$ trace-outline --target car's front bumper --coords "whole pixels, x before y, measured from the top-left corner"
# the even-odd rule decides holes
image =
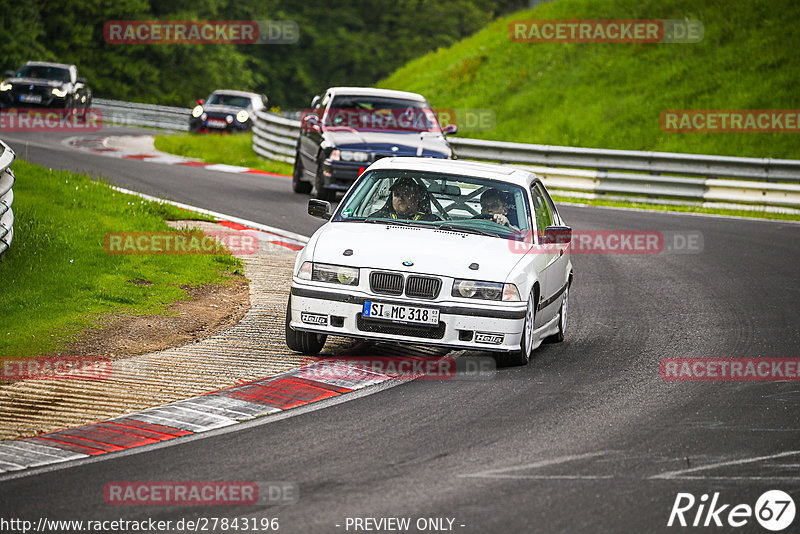
[[[252,123],[251,119],[243,123],[235,120],[231,123],[227,123],[224,116],[219,117],[215,116],[208,116],[207,120],[203,120],[199,117],[190,117],[190,129],[194,130],[225,131],[229,132],[240,131],[250,130]]]
[[[299,283],[295,278],[291,290],[291,326],[296,330],[315,332],[347,337],[423,344],[451,348],[506,352],[519,349],[527,303],[521,302],[488,303],[484,301],[470,302],[457,302],[453,300],[434,301],[392,297],[368,294],[356,291],[344,292],[312,284]],[[362,317],[363,305],[366,300],[392,304],[401,304],[425,308],[439,309],[439,325],[428,327],[374,319],[366,319]],[[326,324],[313,324],[313,320],[322,321]],[[491,341],[478,342],[478,338]]]

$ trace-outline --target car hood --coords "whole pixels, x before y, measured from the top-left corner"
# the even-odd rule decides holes
[[[380,153],[401,156],[416,156],[417,150],[421,142],[423,149],[423,156],[432,157],[450,157],[452,151],[444,136],[427,133],[421,138],[420,132],[397,132],[356,130],[351,128],[327,127],[324,136],[333,146],[343,149],[354,149],[367,150]],[[397,146],[397,150],[392,149]]]
[[[324,225],[317,232],[316,239],[309,243],[314,245],[313,261],[347,266],[373,268],[489,281],[505,282],[514,267],[524,256],[513,252],[512,242],[506,239],[425,228],[353,222],[339,222]],[[353,254],[349,256],[342,255],[346,249],[352,249]],[[479,264],[478,270],[469,269],[471,263]],[[404,266],[402,262],[413,262],[413,266]]]
[[[4,83],[10,83],[15,85],[33,85],[39,87],[61,87],[70,83],[66,82],[62,82],[54,80],[48,80],[40,78],[21,78],[15,77],[6,79]]]

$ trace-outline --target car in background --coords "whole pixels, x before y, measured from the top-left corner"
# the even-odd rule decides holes
[[[286,342],[290,349],[312,355],[323,349],[327,335],[495,352],[502,364],[525,365],[542,340],[563,341],[567,322],[568,298],[573,272],[569,248],[572,231],[564,222],[540,179],[530,171],[490,164],[420,158],[384,158],[372,164],[350,188],[333,215],[329,201],[309,200],[308,213],[329,221],[319,228],[296,257],[285,321]],[[408,193],[416,191],[419,204],[401,217],[396,210]]]
[[[312,191],[316,199],[333,200],[337,192],[344,192],[371,163],[381,158],[392,156],[428,157],[449,159],[455,156],[445,136],[458,132],[454,124],[442,129],[434,112],[424,97],[415,93],[382,89],[355,87],[332,87],[314,98],[301,118],[300,136],[297,142],[292,185],[295,193],[308,193]]]
[[[58,63],[29,61],[17,71],[6,71],[7,78],[0,83],[0,108],[50,108],[61,109],[83,115],[91,108],[92,93],[84,78],[78,76],[78,71],[75,65]]]
[[[189,128],[191,132],[207,131],[232,132],[248,131],[256,119],[257,112],[267,108],[268,99],[266,95],[256,93],[230,90],[216,90],[205,100],[201,99],[197,101],[197,106],[193,108],[189,122]]]

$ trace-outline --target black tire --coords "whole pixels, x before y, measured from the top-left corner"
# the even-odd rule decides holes
[[[532,341],[531,337],[534,329],[536,308],[538,297],[535,289],[532,290],[528,300],[528,307],[526,314],[525,322],[523,326],[523,335],[521,341],[521,346],[519,350],[500,355],[497,359],[498,364],[502,366],[520,366],[527,365],[532,357],[533,349]]]
[[[291,295],[287,303],[285,326],[285,332],[286,344],[291,350],[308,355],[314,355],[319,353],[322,349],[327,339],[327,335],[308,332],[297,331],[290,327],[291,309]]]
[[[295,193],[302,194],[307,194],[311,192],[312,188],[312,184],[302,180],[303,176],[303,168],[299,153],[296,153],[292,181],[292,188]]]
[[[566,288],[562,297],[561,308],[560,306],[559,313],[558,332],[545,339],[546,342],[551,343],[559,343],[564,341],[565,335],[566,324],[568,316],[568,294],[571,280],[569,280]]]
[[[322,168],[322,164],[320,163],[317,168],[314,185],[314,191],[313,196],[317,199],[332,202],[335,200],[335,191],[324,186],[324,180]]]

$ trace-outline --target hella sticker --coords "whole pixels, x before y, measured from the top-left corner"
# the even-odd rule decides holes
[[[301,318],[302,322],[315,325],[326,326],[328,325],[328,318],[326,315],[314,314],[305,312],[301,312]]]
[[[475,336],[475,343],[497,344],[501,344],[504,339],[504,334],[490,333],[486,333],[478,332]]]

